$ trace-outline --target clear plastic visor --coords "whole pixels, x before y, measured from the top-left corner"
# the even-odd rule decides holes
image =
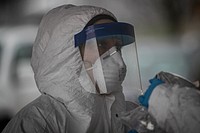
[[[87,39],[84,44],[80,46],[81,55],[83,60],[83,64],[82,71],[80,76],[87,75],[86,79],[81,80],[85,82],[88,77],[92,86],[84,85],[82,86],[91,93],[106,94],[110,94],[117,91],[123,91],[125,95],[126,100],[130,101],[137,102],[137,98],[140,94],[140,87],[141,89],[140,82],[141,84],[138,65],[136,45],[134,36],[127,35],[121,34],[122,35],[116,34],[118,35],[97,36]],[[87,83],[82,83],[85,84]]]

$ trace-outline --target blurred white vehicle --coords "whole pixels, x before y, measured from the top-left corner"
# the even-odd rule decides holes
[[[40,95],[40,93],[37,88],[34,80],[34,76],[30,64],[30,59],[32,50],[32,46],[34,42],[36,36],[37,30],[37,26],[32,26],[28,25],[26,26],[22,25],[24,26],[6,27],[0,28],[0,115],[6,114],[10,114],[10,116],[12,116],[17,113],[20,109]]]

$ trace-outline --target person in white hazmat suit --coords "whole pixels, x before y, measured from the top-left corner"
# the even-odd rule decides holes
[[[132,58],[136,56],[130,54],[134,49],[134,30],[132,25],[126,23],[118,22],[114,15],[110,12],[102,8],[90,6],[85,6],[63,5],[52,10],[45,15],[41,22],[33,48],[31,63],[35,76],[36,83],[42,95],[38,98],[26,106],[11,120],[3,131],[3,133],[35,133],[47,132],[52,133],[124,133],[126,126],[130,133],[151,133],[161,133],[165,132],[170,133],[198,133],[200,130],[200,92],[190,83],[177,76],[163,72],[157,74],[156,78],[152,79],[150,87],[146,90],[145,94],[138,99],[142,105],[133,110],[126,112],[126,104],[124,96],[122,92],[122,83],[128,79],[126,75],[137,75],[136,71],[130,74],[129,63],[133,64],[129,59],[127,63],[123,58],[126,54]],[[128,87],[135,87],[132,84]]]
[[[85,6],[63,5],[48,12],[43,18],[40,24],[37,36],[33,48],[31,62],[37,86],[42,94],[41,96],[26,106],[11,120],[3,131],[3,133],[31,133],[35,132],[39,133],[43,132],[56,133],[125,133],[125,127],[115,115],[126,110],[125,98],[122,92],[122,83],[126,76],[128,68],[124,62],[122,55],[121,48],[134,43],[134,37],[133,26],[127,23],[118,22],[115,16],[110,12],[102,8],[90,6]]]

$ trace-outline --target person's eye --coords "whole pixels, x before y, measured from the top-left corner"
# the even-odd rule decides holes
[[[107,49],[107,47],[105,43],[106,42],[101,41],[99,42],[98,43],[98,48],[103,49],[101,50],[105,49],[103,50]]]

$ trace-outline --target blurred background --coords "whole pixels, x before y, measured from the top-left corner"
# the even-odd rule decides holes
[[[135,28],[136,41],[137,45],[142,84],[143,89],[146,89],[149,84],[148,80],[155,76],[155,74],[161,71],[166,71],[178,74],[192,81],[200,80],[200,1],[198,0],[141,0],[71,0],[8,0],[1,0],[0,3],[0,117],[1,119],[0,124],[2,129],[12,116],[18,112],[21,108],[40,95],[40,94],[36,87],[32,70],[30,66],[31,51],[37,32],[39,24],[43,15],[53,8],[63,4],[88,5],[93,5],[103,7],[109,10],[115,14],[119,21],[127,22],[133,24]],[[132,99],[128,97],[127,99]]]

